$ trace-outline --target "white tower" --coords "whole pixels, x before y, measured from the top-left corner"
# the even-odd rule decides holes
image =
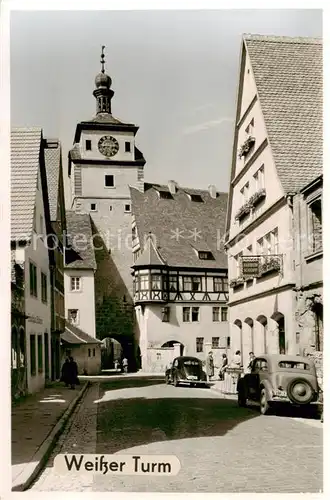
[[[111,100],[114,94],[111,88],[112,79],[104,72],[104,47],[102,47],[101,62],[101,72],[96,76],[95,83],[96,87],[93,94],[96,99],[96,116],[90,120],[77,123],[73,149],[69,153],[69,176],[71,180],[72,198],[72,209],[78,212],[90,213],[96,228],[103,238],[118,273],[117,279],[122,280],[127,292],[124,301],[131,302],[132,292],[132,282],[131,269],[132,261],[131,238],[131,203],[129,189],[129,184],[143,191],[145,158],[135,145],[135,136],[138,130],[137,125],[122,122],[113,116],[111,110]]]

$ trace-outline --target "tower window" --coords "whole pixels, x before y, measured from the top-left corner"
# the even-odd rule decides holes
[[[90,208],[91,211],[97,211],[97,204],[95,203],[91,203]]]
[[[131,210],[131,205],[129,204],[125,204],[125,212],[130,212]]]
[[[125,152],[131,152],[131,143],[127,141],[125,143]]]
[[[112,211],[113,208],[111,204],[109,207],[109,211]]]
[[[85,142],[86,146],[86,150],[90,150],[92,149],[91,144],[91,140],[86,140],[86,144]]]
[[[114,176],[112,175],[105,175],[105,187],[114,187]]]

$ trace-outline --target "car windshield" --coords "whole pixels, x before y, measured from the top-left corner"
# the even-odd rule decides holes
[[[291,369],[308,370],[310,369],[309,365],[306,363],[294,361],[283,361],[279,362],[279,367],[282,368]]]
[[[183,363],[185,366],[199,366],[200,364],[200,362],[196,360],[184,360]]]

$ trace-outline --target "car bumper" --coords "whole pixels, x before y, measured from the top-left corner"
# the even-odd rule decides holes
[[[293,405],[296,406],[305,406],[313,404],[316,405],[320,404],[319,398],[315,399],[308,403],[294,403],[290,400],[288,396],[274,396],[269,399],[270,404],[271,403],[273,402],[276,403],[280,403],[280,402]]]
[[[205,380],[206,381],[200,380],[195,380],[183,379],[179,379],[178,382],[180,383],[195,384],[202,385],[206,385],[209,383]]]

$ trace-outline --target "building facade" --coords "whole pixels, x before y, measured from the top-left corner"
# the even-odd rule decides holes
[[[66,318],[69,322],[83,331],[90,336],[96,338],[95,311],[95,280],[96,264],[92,240],[91,220],[89,214],[79,214],[72,211],[67,211],[66,215],[67,225],[67,245],[65,251],[66,262],[64,272],[65,305],[66,309]]]
[[[323,176],[319,176],[303,188],[294,198],[293,208],[294,212],[294,220],[299,222],[295,226],[296,253],[295,257],[296,289],[297,296],[296,313],[297,328],[296,332],[300,355],[316,351],[323,351],[323,246],[322,223],[322,206]]]
[[[228,257],[229,287],[229,314],[232,349],[242,350],[243,364],[248,361],[248,355],[251,350],[257,355],[263,353],[287,353],[296,354],[299,349],[297,342],[296,305],[296,277],[297,230],[300,238],[302,229],[297,229],[298,219],[294,207],[294,199],[303,187],[322,173],[322,45],[320,40],[282,37],[270,37],[245,35],[242,44],[236,119],[226,230],[226,246]]]
[[[44,143],[41,129],[35,128],[22,129],[13,129],[11,136],[11,244],[14,261],[24,269],[24,298],[26,319],[25,324],[26,383],[28,393],[33,393],[44,387],[46,379],[50,377],[51,369],[50,351],[51,347],[51,307],[50,270],[52,263],[52,257],[45,243],[48,237],[52,232],[50,221],[46,172],[45,168]]]
[[[196,356],[205,361],[207,355],[212,349],[216,366],[221,366],[222,353],[230,351],[227,312],[228,288],[226,256],[219,237],[224,231],[227,197],[226,193],[218,193],[212,185],[209,192],[179,187],[173,180],[167,186],[145,184],[143,193],[137,189],[131,188],[133,216],[133,268],[135,309],[139,331],[139,341],[143,370],[149,372],[163,372],[167,364],[177,355],[187,355]]]
[[[11,250],[11,255],[11,391],[12,399],[14,400],[27,394],[27,369],[26,350],[25,327],[25,322],[26,318],[25,313],[24,267],[15,262],[15,250]]]
[[[61,336],[61,363],[63,364],[67,357],[72,356],[76,362],[78,367],[78,375],[98,375],[101,371],[101,348],[102,342],[95,338],[87,334],[79,328],[75,326],[70,322],[66,320],[65,331]]]
[[[61,370],[61,335],[65,330],[64,269],[64,245],[63,236],[66,232],[65,202],[62,163],[61,147],[60,142],[56,139],[45,139],[45,151],[44,149],[49,202],[50,216],[53,238],[53,242],[49,241],[49,250],[53,264],[51,268],[50,280],[51,294],[50,298],[51,306],[51,379],[56,380],[60,378]]]

